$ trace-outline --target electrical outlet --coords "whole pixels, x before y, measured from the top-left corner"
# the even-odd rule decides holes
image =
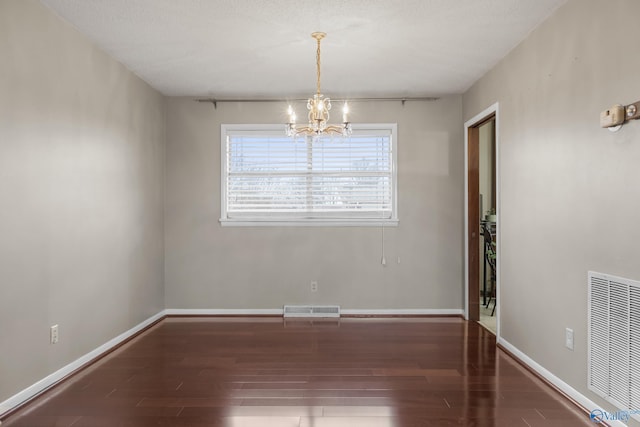
[[[316,281],[312,281],[310,287],[310,291],[313,292],[317,292],[318,290],[318,282]]]
[[[50,342],[51,344],[55,344],[58,343],[59,339],[59,333],[58,326],[57,324],[50,327]]]
[[[571,328],[566,328],[565,333],[565,345],[568,349],[573,350],[574,350],[574,332]]]

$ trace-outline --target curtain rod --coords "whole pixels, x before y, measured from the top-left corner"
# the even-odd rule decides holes
[[[292,99],[282,98],[271,98],[249,99],[244,98],[236,99],[199,98],[195,101],[200,102],[212,103],[216,109],[218,103],[265,103],[288,102],[306,102],[308,98],[296,98]],[[402,102],[402,106],[408,101],[436,101],[441,98],[435,97],[371,97],[369,98],[356,98],[344,100],[338,99],[331,99],[335,102],[360,102],[383,101],[389,101]]]

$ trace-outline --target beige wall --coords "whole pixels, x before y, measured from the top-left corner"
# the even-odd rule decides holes
[[[13,395],[163,309],[163,181],[164,159],[164,101],[162,96],[96,48],[35,0],[1,0],[0,7],[0,341],[0,402]],[[49,345],[49,326],[59,323],[60,343]]]
[[[616,134],[599,128],[599,112],[617,103],[626,104],[640,100],[640,55],[632,44],[624,41],[636,38],[640,4],[637,0],[571,0],[544,23],[464,95],[464,119],[468,120],[495,102],[499,102],[500,177],[501,301],[501,333],[505,339],[554,374],[597,403],[604,403],[587,389],[587,271],[592,270],[640,280],[638,213],[640,209],[640,122],[632,122]],[[564,327],[575,329],[575,352],[564,348]]]
[[[400,102],[368,103],[352,103],[353,122],[398,122],[399,180],[399,227],[385,229],[387,267],[381,265],[381,227],[221,227],[219,223],[220,211],[220,124],[225,123],[284,123],[286,105],[270,103],[222,103],[216,106],[183,98],[168,99],[166,223],[166,308],[279,309],[284,304],[339,304],[346,309],[462,309],[463,138],[460,95],[433,102],[409,102],[403,107]],[[312,280],[319,282],[319,292],[311,294],[309,287]]]

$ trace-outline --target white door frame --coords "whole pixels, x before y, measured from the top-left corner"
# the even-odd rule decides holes
[[[496,273],[496,325],[497,329],[496,334],[496,338],[500,338],[500,304],[501,300],[500,295],[500,290],[501,250],[502,246],[500,243],[502,234],[500,228],[501,217],[500,190],[500,169],[499,116],[499,103],[495,103],[473,117],[464,124],[464,157],[465,161],[464,172],[464,234],[465,238],[464,242],[465,246],[464,253],[465,258],[464,267],[464,295],[465,299],[464,312],[465,319],[469,320],[469,224],[468,213],[469,209],[468,204],[469,191],[468,184],[468,144],[469,128],[475,127],[491,115],[495,115],[495,144],[496,162],[494,166],[496,174],[496,207],[497,221],[496,225],[497,235],[497,245],[496,262],[498,267]]]

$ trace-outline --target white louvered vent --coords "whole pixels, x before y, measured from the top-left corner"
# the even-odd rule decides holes
[[[283,313],[284,317],[340,317],[340,306],[299,306],[285,305]]]
[[[640,410],[640,282],[589,271],[589,336],[588,340],[589,348],[588,388],[623,410]],[[632,417],[640,420],[640,416],[636,414]]]

